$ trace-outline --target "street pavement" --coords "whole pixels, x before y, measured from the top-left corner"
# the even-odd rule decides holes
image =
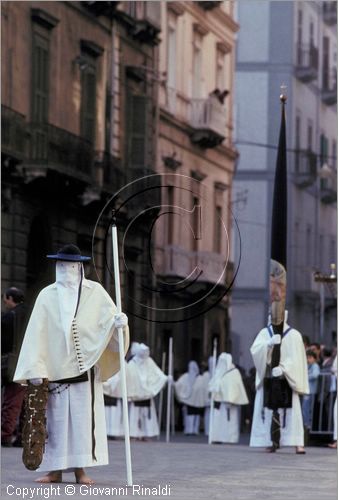
[[[2,448],[1,498],[24,499],[31,498],[39,499],[48,498],[77,500],[87,498],[134,498],[152,499],[158,497],[169,497],[176,500],[207,500],[211,499],[234,500],[337,500],[337,452],[325,447],[308,447],[306,455],[296,455],[293,448],[285,448],[274,454],[265,453],[262,449],[249,448],[247,444],[231,445],[208,445],[205,437],[187,437],[177,434],[168,445],[163,439],[145,442],[131,441],[131,447],[134,487],[126,488],[126,475],[124,441],[109,441],[110,465],[88,469],[87,472],[97,483],[91,487],[75,485],[73,474],[64,474],[63,483],[59,484],[41,486],[33,481],[40,473],[27,471],[21,461],[22,450],[18,448]],[[241,437],[241,443],[247,443],[247,437]]]

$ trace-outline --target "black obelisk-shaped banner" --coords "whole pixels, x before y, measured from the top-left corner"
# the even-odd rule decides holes
[[[286,96],[282,94],[280,98],[282,105],[281,121],[278,150],[274,183],[273,203],[271,237],[270,285],[270,294],[271,322],[274,334],[283,335],[286,297],[286,273],[287,251],[287,168],[286,145],[286,129],[285,110]],[[274,450],[279,447],[280,435],[280,424],[278,408],[273,409],[271,432],[271,438]],[[276,344],[273,348],[271,364],[271,369],[279,365],[280,359],[280,344]]]

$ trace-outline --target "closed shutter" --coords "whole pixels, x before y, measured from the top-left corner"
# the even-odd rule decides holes
[[[48,104],[49,82],[49,40],[37,33],[33,33],[33,54],[32,77],[32,118],[34,123],[33,152],[33,158],[39,160],[43,160],[47,159],[47,130],[46,126],[48,121]]]
[[[129,104],[129,155],[128,153],[130,167],[137,169],[146,169],[148,162],[147,145],[148,107],[149,97],[138,95],[132,95]]]
[[[96,142],[95,141],[95,125],[96,103],[96,73],[94,65],[89,65],[82,71],[82,79],[81,86],[82,90],[81,109],[81,136],[86,139],[92,143]]]

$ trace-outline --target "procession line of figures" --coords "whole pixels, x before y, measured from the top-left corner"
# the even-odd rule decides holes
[[[214,375],[212,376],[212,358],[209,359],[209,370],[201,375],[196,361],[189,361],[188,370],[174,384],[176,398],[183,406],[184,434],[189,435],[199,433],[201,415],[204,416],[204,431],[208,435],[210,412],[210,400],[213,399],[212,441],[216,442],[231,443],[238,443],[240,430],[239,406],[248,404],[248,400],[239,370],[232,364],[232,355],[223,352],[218,359]],[[130,437],[135,438],[148,438],[158,436],[160,432],[157,414],[154,399],[164,387],[167,382],[172,383],[170,379],[156,364],[150,356],[149,349],[145,344],[133,343],[131,350],[132,357],[126,365],[127,392],[129,403],[129,415]],[[122,399],[120,379],[120,372],[104,383],[105,408],[108,437],[119,437],[124,436],[122,408]]]
[[[227,353],[220,354],[213,368],[213,358],[209,357],[208,370],[201,374],[196,361],[189,361],[187,372],[180,376],[177,381],[170,380],[149,356],[149,349],[145,344],[133,343],[131,350],[132,357],[126,365],[127,391],[129,406],[130,436],[134,438],[147,438],[159,436],[160,430],[154,399],[168,382],[173,384],[177,401],[182,405],[184,434],[188,435],[199,434],[202,418],[206,435],[210,432],[209,442],[238,443],[240,434],[240,407],[249,403],[240,372],[232,362],[232,356]],[[301,400],[305,401],[309,392],[308,369],[302,335],[285,322],[283,336],[273,335],[271,327],[265,327],[259,333],[250,349],[256,369],[256,392],[250,440],[250,446],[265,447],[271,446],[271,432],[272,411],[266,407],[264,399],[264,383],[271,360],[272,351],[276,342],[281,343],[281,355],[279,367],[274,376],[281,376],[285,377],[292,391],[292,403],[290,408],[279,410],[281,426],[280,446],[294,446],[299,449],[304,446],[304,430]],[[124,436],[120,376],[118,372],[104,384],[107,435],[111,437],[120,437]],[[334,440],[337,440],[337,402],[335,402],[334,415]]]

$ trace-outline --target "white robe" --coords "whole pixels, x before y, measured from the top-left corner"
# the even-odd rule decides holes
[[[244,386],[240,372],[232,363],[232,356],[227,353],[222,353],[219,357],[216,368],[214,377],[210,380],[209,388],[216,405],[214,403],[211,442],[234,443],[238,443],[240,432],[240,413],[239,406],[248,404],[248,398]],[[219,409],[215,407],[219,405]]]
[[[203,409],[206,405],[205,375],[197,375],[192,383],[188,372],[180,377],[175,383],[175,391],[177,399],[184,404],[183,410],[184,430],[184,434],[199,434],[200,420],[200,415],[189,415],[188,412],[187,405],[199,409]]]
[[[290,329],[282,339],[281,348],[280,366],[292,390],[292,408],[286,410],[282,409],[278,410],[280,415],[281,431],[280,446],[304,446],[304,435],[302,414],[299,395],[309,393],[306,356],[303,341],[300,333],[294,329]],[[266,371],[267,365],[271,363],[271,356],[272,350],[268,345],[270,334],[267,328],[263,328],[259,333],[250,349],[256,369],[256,393],[252,426],[250,441],[250,446],[257,447],[267,447],[272,446],[270,434],[272,415],[272,410],[263,407],[263,400],[264,396],[263,387],[263,383]],[[289,329],[289,325],[284,322],[284,333]],[[284,423],[284,413],[285,415],[285,426]]]
[[[64,384],[59,387],[60,393],[53,392],[49,394],[46,417],[48,437],[42,462],[38,470],[43,471],[60,470],[71,471],[75,468],[104,465],[108,464],[108,455],[102,386],[99,375],[99,370],[95,369],[95,376],[94,387],[95,391],[94,410],[95,428],[94,432],[95,438],[95,461],[92,456],[91,388],[90,381],[68,385]],[[60,384],[49,384],[52,389]]]
[[[144,359],[140,357],[136,354],[129,362],[127,366],[127,388],[128,398],[130,402],[129,411],[130,436],[136,438],[144,438],[158,436],[160,432],[156,410],[153,398],[161,391],[167,381],[167,377],[148,354]],[[135,406],[135,401],[150,400],[150,407]]]
[[[110,437],[120,437],[124,436],[123,415],[122,396],[120,380],[120,372],[119,372],[103,383],[103,391],[104,395],[116,398],[117,399],[116,406],[111,406],[105,405],[105,415],[106,419],[107,435]],[[128,363],[125,363],[126,368]]]

